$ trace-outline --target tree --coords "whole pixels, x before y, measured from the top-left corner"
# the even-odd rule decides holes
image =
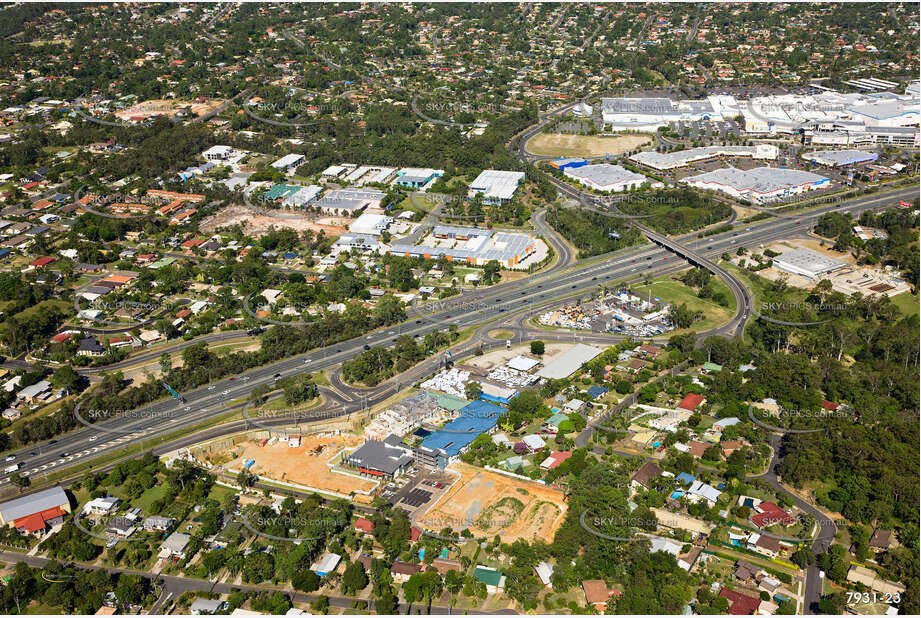
[[[545,345],[543,341],[532,341],[530,344],[530,350],[531,354],[539,356],[543,355],[545,351]]]
[[[291,582],[295,589],[302,592],[312,592],[318,590],[320,586],[320,577],[313,571],[305,569],[304,570],[300,570],[292,577]]]
[[[311,605],[311,609],[315,613],[324,615],[329,613],[329,600],[327,596],[324,595],[317,598]]]
[[[472,380],[465,385],[465,397],[469,400],[474,401],[478,399],[482,393],[482,387],[479,382],[478,382]]]
[[[344,595],[351,596],[356,594],[365,588],[368,584],[369,580],[362,563],[357,561],[349,563],[343,574],[342,583],[342,589]]]
[[[159,359],[159,363],[161,371],[164,375],[169,373],[172,367],[172,363],[171,356],[165,352],[161,354]]]

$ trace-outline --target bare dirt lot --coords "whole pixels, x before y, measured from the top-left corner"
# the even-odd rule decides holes
[[[537,358],[530,354],[530,345],[513,345],[509,351],[503,348],[486,353],[480,356],[473,356],[462,364],[488,372],[498,366],[503,365],[509,360],[517,356],[522,355],[528,357]],[[544,366],[560,355],[574,346],[568,343],[557,343],[545,342],[545,352],[539,359]],[[500,335],[503,331],[500,324],[492,333]]]
[[[528,539],[551,539],[565,518],[566,508],[563,492],[536,483],[520,480],[455,461],[448,469],[460,475],[461,479],[426,513],[415,519],[417,525],[436,532],[446,527],[459,531],[468,529],[478,537],[500,534],[505,542],[511,542],[519,538]]]
[[[260,447],[258,441],[249,441],[236,445],[232,450],[233,459],[225,466],[239,471],[246,460],[253,459],[256,463],[249,469],[255,474],[276,480],[290,482],[322,490],[348,495],[352,492],[362,491],[369,492],[377,486],[375,482],[354,477],[332,471],[327,464],[329,460],[340,453],[344,448],[358,446],[362,440],[350,435],[345,435],[321,438],[316,436],[304,435],[300,447],[290,447],[286,441]]]
[[[138,103],[130,107],[118,111],[114,114],[123,120],[127,120],[139,117],[146,117],[162,115],[172,116],[184,107],[189,106],[192,113],[198,116],[205,115],[220,107],[225,101],[221,99],[213,99],[202,103],[176,100],[153,99]]]
[[[270,227],[281,228],[289,228],[301,232],[309,229],[315,232],[323,231],[327,237],[339,236],[347,231],[347,219],[336,217],[324,217],[316,218],[305,214],[303,217],[274,217],[266,215],[255,209],[244,205],[231,205],[202,220],[198,228],[203,232],[210,234],[221,228],[228,228],[239,224],[244,232],[251,235],[259,235],[268,231]]]
[[[595,136],[564,134],[540,133],[528,141],[526,148],[529,153],[541,156],[556,156],[595,157],[603,156],[607,153],[614,154],[620,154],[628,150],[632,150],[652,143],[652,136],[632,134],[615,136]]]

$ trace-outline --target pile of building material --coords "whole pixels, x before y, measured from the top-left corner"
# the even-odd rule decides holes
[[[424,389],[428,389],[442,392],[459,397],[465,397],[465,386],[470,377],[470,372],[457,369],[453,367],[450,369],[443,370],[419,386]]]
[[[490,372],[487,376],[490,380],[504,384],[508,386],[522,388],[530,385],[539,380],[537,376],[502,366],[499,366]]]

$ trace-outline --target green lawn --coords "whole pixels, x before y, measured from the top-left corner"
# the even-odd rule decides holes
[[[59,309],[66,314],[70,314],[74,313],[74,308],[73,303],[61,300],[44,300],[35,305],[24,310],[16,315],[17,320],[18,319],[26,318],[43,306],[48,308],[55,307]]]
[[[897,306],[903,315],[911,315],[921,313],[921,306],[919,306],[919,297],[908,293],[903,293],[891,298],[892,303]]]
[[[159,484],[147,490],[137,499],[133,501],[134,506],[140,508],[143,514],[155,514],[150,511],[150,505],[157,500],[163,498],[166,493],[166,486],[162,484]]]
[[[703,312],[703,319],[694,323],[693,328],[675,331],[669,335],[693,331],[708,330],[719,326],[729,321],[735,312],[736,306],[735,299],[727,286],[715,278],[711,280],[715,291],[721,291],[730,300],[729,307],[724,307],[709,299],[699,299],[693,289],[686,286],[679,281],[673,280],[669,277],[663,277],[652,281],[649,285],[641,285],[631,286],[632,291],[641,295],[651,292],[652,296],[674,306],[686,304],[689,309]]]

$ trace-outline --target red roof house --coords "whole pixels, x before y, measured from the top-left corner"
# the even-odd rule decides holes
[[[753,524],[760,528],[768,527],[777,523],[780,523],[786,526],[792,525],[795,521],[794,517],[789,513],[781,508],[773,502],[762,502],[753,508],[759,512],[752,516],[751,520]]]
[[[720,592],[719,596],[726,598],[730,604],[728,611],[729,615],[753,615],[758,609],[762,599],[742,594],[736,591],[722,588]]]
[[[694,393],[690,393],[684,397],[678,405],[678,409],[686,410],[693,413],[697,407],[706,399],[705,396]]]
[[[29,264],[34,268],[38,268],[46,266],[54,262],[56,258],[48,256],[44,257],[41,257]]]
[[[362,532],[366,534],[371,534],[374,530],[374,524],[368,519],[363,517],[359,517],[356,521],[354,526],[357,531]]]

